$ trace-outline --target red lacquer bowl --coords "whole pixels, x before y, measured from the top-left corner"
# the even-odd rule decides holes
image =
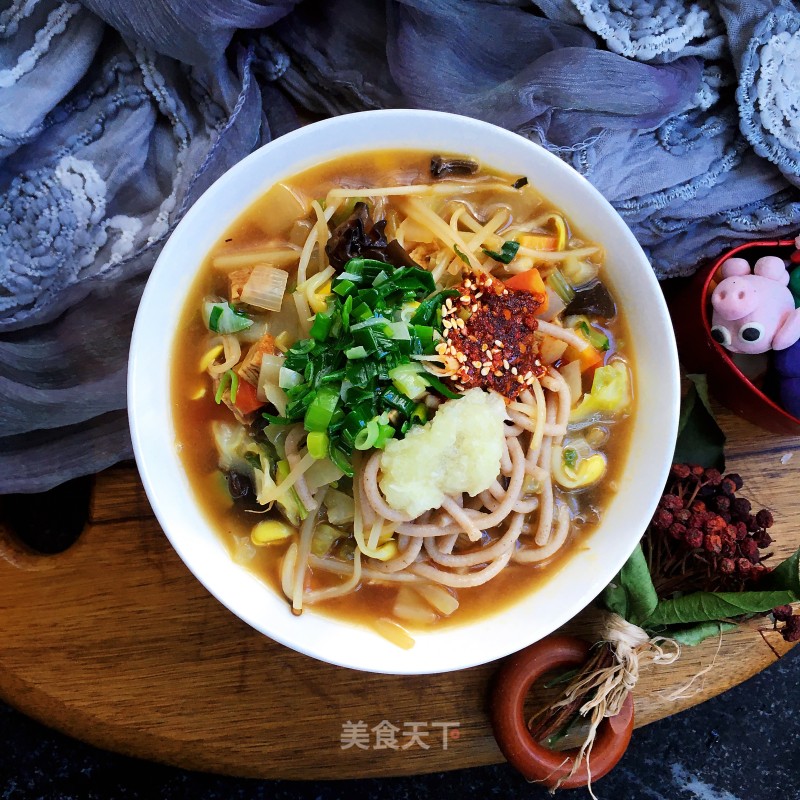
[[[736,247],[726,252],[709,265],[700,269],[693,277],[667,299],[676,337],[680,359],[688,373],[705,373],[708,377],[710,391],[722,404],[741,417],[766,430],[779,434],[800,435],[800,419],[788,413],[749,380],[732,361],[727,351],[714,341],[711,335],[710,303],[709,298],[712,283],[722,262],[734,256],[746,258],[752,264],[761,256],[774,255],[786,259],[797,252],[794,240],[774,240],[748,243]]]

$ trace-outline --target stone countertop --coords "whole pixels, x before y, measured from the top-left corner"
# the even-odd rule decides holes
[[[630,748],[614,771],[595,785],[599,800],[800,800],[800,647],[776,664],[745,683],[704,704],[635,732]],[[523,797],[527,800],[545,800],[551,796],[545,790],[530,785],[507,764],[408,778],[374,779],[340,782],[300,782],[239,779],[190,772],[112,754],[84,744],[46,728],[0,703],[0,800],[55,798],[59,800],[150,800],[184,798],[195,800],[290,800],[325,800],[381,797],[386,800],[434,797]],[[559,793],[566,800],[583,800],[590,795],[583,789]]]

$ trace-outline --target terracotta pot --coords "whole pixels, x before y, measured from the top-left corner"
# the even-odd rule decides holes
[[[528,779],[552,788],[564,776],[561,788],[575,788],[587,785],[589,777],[585,760],[571,777],[567,778],[577,755],[577,750],[559,752],[548,749],[534,740],[527,727],[524,715],[525,700],[534,682],[545,674],[561,667],[574,667],[585,663],[591,648],[587,642],[571,636],[550,636],[515,654],[507,660],[496,676],[491,698],[491,719],[495,738],[506,759]],[[605,720],[599,726],[590,759],[592,781],[606,775],[617,763],[625,752],[631,739],[634,722],[633,697],[629,693],[619,715]]]
[[[734,256],[745,258],[753,264],[760,256],[775,255],[787,260],[796,251],[794,240],[775,240],[748,243],[729,250],[709,265],[701,269],[679,289],[673,292],[667,299],[673,323],[681,361],[688,373],[705,373],[708,377],[709,389],[719,402],[741,417],[766,430],[779,434],[800,435],[800,420],[788,413],[749,380],[733,362],[728,352],[711,337],[710,286],[719,268],[724,261]]]

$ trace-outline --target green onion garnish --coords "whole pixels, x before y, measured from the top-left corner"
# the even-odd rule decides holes
[[[441,308],[447,297],[458,295],[456,289],[437,290],[431,273],[416,266],[398,267],[375,259],[353,258],[331,282],[332,293],[327,299],[327,308],[313,317],[309,338],[296,342],[286,353],[280,383],[286,394],[287,404],[283,416],[263,415],[270,424],[284,425],[302,422],[308,434],[308,451],[318,459],[324,453],[346,475],[353,476],[351,457],[354,449],[382,448],[394,437],[403,435],[413,424],[423,424],[427,419],[427,409],[421,401],[431,390],[449,397],[460,397],[440,381],[426,373],[414,356],[431,354],[442,333]]]
[[[235,403],[239,384],[239,377],[232,369],[227,371],[220,376],[219,384],[215,396],[215,403],[221,404],[225,390],[230,386],[230,394],[231,402]]]
[[[319,431],[326,431],[330,423],[339,400],[338,390],[330,386],[321,386],[314,398],[309,405],[304,418],[304,425],[306,430],[310,432]]]
[[[484,248],[483,252],[493,259],[501,263],[506,264],[510,263],[514,258],[519,250],[520,244],[514,241],[505,241],[500,252],[492,251]]]
[[[470,265],[470,261],[468,256],[457,246],[459,245],[453,245],[453,249],[455,253],[462,261],[468,265]]]
[[[326,432],[322,431],[311,431],[307,437],[307,446],[309,454],[314,458],[318,460],[327,457],[329,448],[330,441]]]
[[[584,334],[590,343],[596,350],[606,351],[610,348],[610,343],[607,336],[591,327],[586,321],[580,321],[576,327]]]

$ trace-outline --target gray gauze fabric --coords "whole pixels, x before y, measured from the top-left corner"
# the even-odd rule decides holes
[[[690,274],[700,262],[736,241],[797,232],[800,203],[800,8],[787,0],[605,0],[389,0],[385,3],[356,0],[209,0],[198,4],[183,0],[11,0],[0,9],[0,492],[37,491],[131,456],[125,411],[125,371],[130,332],[144,281],[165,238],[192,202],[218,176],[258,145],[298,124],[290,103],[322,115],[385,107],[437,108],[478,117],[517,131],[556,153],[592,181],[615,206],[646,249],[658,277]]]

